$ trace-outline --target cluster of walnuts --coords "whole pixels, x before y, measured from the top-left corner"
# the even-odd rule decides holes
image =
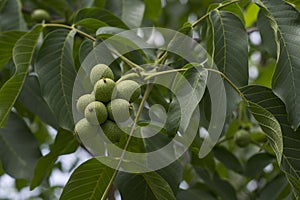
[[[121,137],[124,133],[119,127],[116,122],[125,122],[130,118],[133,110],[132,102],[138,100],[141,93],[140,85],[136,82],[132,80],[124,80],[116,83],[114,80],[114,75],[111,69],[106,64],[97,64],[92,69],[90,75],[90,80],[94,87],[94,88],[91,94],[84,94],[78,99],[76,105],[78,112],[84,115],[84,118],[77,122],[75,129],[75,133],[79,135],[84,134],[95,135],[99,130],[99,125],[109,140],[113,143],[118,143]]]

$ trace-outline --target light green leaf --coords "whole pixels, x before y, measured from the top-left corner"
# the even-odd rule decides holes
[[[2,8],[1,10],[0,8],[0,31],[16,30],[20,30],[23,31],[27,30],[26,24],[23,17],[21,9],[22,9],[21,1],[19,0],[7,0],[4,4]]]
[[[23,178],[28,180],[32,178],[33,172],[34,167],[41,155],[39,149],[38,144],[24,120],[15,113],[11,113],[8,120],[5,128],[0,128],[0,160],[2,164],[4,171],[13,177],[18,179]]]
[[[148,172],[150,173],[138,174],[130,174],[122,173],[118,176],[116,180],[116,184],[120,192],[122,199],[125,200],[139,199],[148,200],[174,200],[176,199],[169,185],[158,173],[154,172]]]
[[[78,147],[78,143],[75,137],[71,132],[61,129],[60,129],[57,134],[55,141],[50,147],[50,152],[39,160],[35,168],[34,175],[34,176],[31,182],[30,188],[33,189],[39,185],[40,185],[44,178],[51,170],[53,168],[56,161],[59,156],[61,155],[73,153],[77,148]]]
[[[144,0],[145,4],[145,10],[144,17],[148,19],[150,19],[154,21],[157,21],[162,11],[161,0]]]
[[[285,173],[290,183],[294,189],[294,193],[296,197],[300,198],[300,156],[299,152],[300,146],[300,130],[298,127],[297,131],[293,131],[288,121],[286,110],[284,103],[273,93],[271,89],[261,86],[253,86],[249,86],[242,89],[242,93],[243,92],[247,99],[266,109],[268,112],[273,114],[279,122],[281,127],[282,132],[283,144],[283,152],[282,157],[281,168]]]
[[[86,8],[81,10],[80,10],[75,17],[73,23],[76,24],[84,19],[88,18],[92,18],[102,22],[109,25],[110,26],[122,28],[127,29],[129,28],[116,16],[112,14],[112,13],[105,9],[99,8]]]
[[[281,0],[260,0],[259,3],[264,9],[268,18],[271,20],[272,27],[276,33],[277,39],[277,45],[279,50],[277,60],[277,66],[273,78],[272,87],[275,93],[282,99],[286,106],[287,111],[292,128],[295,130],[299,127],[300,123],[300,79],[297,77],[300,77],[300,62],[299,51],[300,33],[300,13],[294,7],[287,3]]]
[[[143,1],[137,0],[122,0],[122,14],[121,19],[131,28],[135,28],[140,27],[141,23],[143,19],[145,9],[145,5]]]
[[[256,4],[252,3],[251,3],[247,6],[244,16],[245,14],[245,27],[247,28],[251,26],[257,19],[258,14],[260,9]]]
[[[4,65],[12,58],[13,48],[16,42],[25,34],[24,32],[16,31],[10,31],[6,32],[0,33],[0,56],[1,54],[0,61],[0,71]]]
[[[74,171],[66,185],[59,200],[81,200],[85,199],[96,200],[104,200],[107,198],[103,195],[107,192],[108,187],[111,183],[111,179],[113,178],[115,170],[108,167],[95,158],[92,158],[82,164]]]
[[[14,75],[4,84],[0,90],[0,127],[4,127],[8,116],[10,112],[12,107],[16,100],[21,90],[25,80],[32,58],[40,33],[44,27],[41,26],[37,26],[34,28],[19,39],[14,47],[13,52],[13,59],[16,66],[16,70]]]
[[[73,45],[74,41],[75,31],[70,31],[62,29],[59,29],[48,34],[43,43],[38,53],[36,63],[35,65],[41,87],[42,93],[46,101],[56,116],[59,126],[67,130],[73,131],[74,124],[72,112],[72,96],[73,86],[76,75],[74,67],[73,54]]]

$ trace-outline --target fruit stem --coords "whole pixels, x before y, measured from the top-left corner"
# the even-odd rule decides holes
[[[164,75],[165,74],[177,72],[185,71],[189,70],[186,68],[182,68],[184,69],[175,69],[164,71],[152,73],[144,73],[142,74],[148,76],[144,78],[146,79],[143,80],[148,80],[156,76]]]
[[[220,3],[217,7],[212,10],[211,10],[204,15],[199,19],[192,24],[192,26],[193,28],[199,24],[203,20],[207,17],[208,17],[211,12],[215,10],[218,10],[232,4],[239,2],[241,0],[235,0],[228,2],[224,3]]]

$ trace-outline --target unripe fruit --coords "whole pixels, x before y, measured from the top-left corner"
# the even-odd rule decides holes
[[[86,138],[88,136],[92,137],[97,136],[95,135],[99,132],[98,131],[99,126],[94,126],[88,122],[84,117],[83,119],[82,119],[76,123],[75,128],[75,134],[79,136],[80,137]]]
[[[108,115],[107,110],[104,104],[100,102],[95,101],[89,104],[88,105],[85,110],[85,117],[90,123],[94,125],[98,125],[104,123],[107,119]]]
[[[112,71],[107,65],[103,64],[98,64],[94,66],[91,71],[90,76],[91,83],[94,85],[97,81],[103,78],[109,78],[113,80],[114,80],[114,75]]]
[[[126,80],[122,81],[117,84],[116,85],[117,95],[118,97],[126,100],[130,102],[132,102],[136,101],[139,97],[141,93],[141,90],[139,85],[137,82],[130,80]]]
[[[110,101],[112,96],[113,91],[115,86],[115,82],[111,79],[107,78],[102,78],[101,80],[97,81],[94,87],[95,98],[98,102],[99,101],[106,103]]]
[[[234,138],[234,140],[237,146],[242,147],[242,148],[248,146],[251,141],[251,137],[248,131],[247,131],[243,129],[239,130],[235,133]]]
[[[130,116],[130,110],[132,110],[130,103],[126,100],[122,99],[115,99],[108,103],[107,107],[108,115],[109,119],[110,119],[117,122],[122,122],[127,120]]]
[[[48,21],[50,21],[51,18],[49,14],[46,10],[40,9],[36,9],[36,11],[35,9],[31,15],[32,22],[33,21],[38,22],[42,22],[43,20]]]
[[[95,99],[94,95],[90,94],[84,94],[86,95],[82,95],[78,100],[76,104],[76,105],[78,112],[84,114],[85,109],[87,106],[89,104],[94,101],[95,101]]]
[[[116,143],[119,142],[122,135],[125,134],[118,126],[115,122],[108,120],[106,122],[101,125],[101,127],[104,133],[112,143]]]

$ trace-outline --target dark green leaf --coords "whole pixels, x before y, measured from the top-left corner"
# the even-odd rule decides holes
[[[74,126],[72,111],[72,96],[73,86],[76,75],[72,53],[75,31],[69,31],[60,29],[50,33],[45,39],[38,53],[37,58],[36,65],[35,65],[41,87],[42,93],[46,101],[56,116],[59,126],[67,130],[72,131]]]
[[[96,200],[105,200],[106,198],[104,195],[109,188],[111,180],[114,176],[115,170],[108,167],[95,158],[94,158],[87,161],[82,164],[74,171],[66,185],[59,200],[81,200],[85,199]]]
[[[91,32],[91,33],[95,33],[100,27],[108,26],[107,24],[97,19],[91,18],[85,18],[81,20],[76,23],[77,26],[80,26],[85,28]]]
[[[117,17],[107,10],[106,9],[98,8],[86,8],[81,10],[80,10],[77,14],[74,20],[74,24],[76,24],[82,20],[88,18],[93,18],[98,20],[111,26],[127,29],[127,26]]]
[[[263,170],[267,165],[272,163],[274,159],[275,158],[271,155],[266,153],[260,153],[254,155],[248,159],[246,164],[245,166],[245,170],[244,174],[249,177],[251,178],[255,178],[260,174],[264,171]]]
[[[27,30],[26,24],[23,17],[21,9],[22,9],[21,1],[19,0],[7,0],[4,4],[2,8],[1,10],[0,8],[0,31],[16,30],[20,30],[23,31]]]
[[[197,189],[187,189],[189,190],[185,190],[178,192],[178,193],[176,197],[177,200],[216,200],[217,198],[213,196],[213,195],[206,191]]]
[[[274,30],[272,29],[272,25],[270,22],[270,21],[263,10],[261,10],[258,15],[257,24],[262,40],[262,44],[263,46],[266,50],[273,58],[277,58],[277,45],[276,43]],[[267,78],[270,79],[270,77]]]
[[[33,172],[34,167],[41,155],[39,149],[38,144],[36,140],[29,129],[24,120],[14,113],[11,113],[8,120],[5,128],[0,128],[0,159],[3,166],[4,171],[10,175],[15,178],[20,178],[31,179]]]
[[[278,197],[285,188],[288,183],[285,176],[283,175],[279,175],[266,184],[266,186],[261,190],[259,195],[258,200],[277,200],[278,198]]]
[[[46,175],[50,172],[59,156],[61,155],[73,153],[77,148],[78,147],[78,143],[75,137],[71,132],[61,129],[60,129],[57,134],[55,141],[50,147],[50,152],[46,155],[44,157],[40,158],[35,168],[34,175],[34,176],[31,182],[30,188],[33,189],[39,185],[43,180]]]
[[[25,82],[21,92],[18,99],[23,106],[24,106],[33,113],[40,117],[41,120],[55,128],[57,128],[57,123],[55,117],[53,113],[50,109],[48,105],[43,98],[41,92],[40,86],[36,75],[31,75],[29,76],[28,76]]]
[[[281,128],[279,123],[272,113],[271,113],[263,107],[258,104],[254,103],[251,101],[248,102],[248,107],[251,113],[258,122],[262,129],[267,135],[269,141],[276,155],[278,163],[281,163],[283,148],[283,142]]]
[[[0,61],[0,71],[4,65],[12,58],[13,48],[16,42],[25,34],[24,32],[16,31],[8,31],[10,32],[6,32],[0,33],[0,56],[1,54]]]
[[[196,171],[201,178],[202,179],[203,179],[206,185],[212,189],[215,193],[221,197],[221,199],[228,200],[235,200],[237,199],[236,195],[235,190],[231,184],[227,181],[224,180],[219,177],[217,173],[215,173],[212,175],[209,174],[208,171],[202,168],[198,167],[195,167]]]
[[[121,194],[122,199],[127,200],[137,199],[150,200],[170,200],[175,199],[175,197],[169,185],[168,184],[158,173],[154,172],[148,172],[150,173],[140,174],[131,174],[121,173],[116,180],[116,184]]]
[[[299,152],[300,146],[300,129],[296,129],[298,130],[294,132],[289,123],[284,103],[273,93],[271,89],[261,86],[257,86],[249,86],[242,89],[242,91],[248,100],[256,103],[267,110],[275,116],[279,122],[281,126],[283,141],[283,150],[281,168],[285,173],[290,183],[294,189],[294,193],[296,197],[300,198],[300,162],[299,164],[300,156]]]
[[[221,162],[229,169],[236,171],[234,172],[242,173],[243,171],[243,167],[240,162],[235,155],[225,148],[226,147],[215,147],[213,150],[214,156]]]
[[[19,39],[14,47],[13,52],[13,59],[16,66],[16,70],[14,75],[3,85],[0,91],[0,127],[4,127],[8,116],[10,112],[12,107],[21,91],[23,85],[31,62],[35,47],[36,47],[39,36],[43,28],[42,26],[37,26],[34,28]]]
[[[144,17],[148,19],[150,19],[154,21],[157,21],[159,17],[161,14],[162,10],[161,1],[159,0],[144,0],[146,6],[145,8],[145,12]]]
[[[229,12],[223,11],[219,11],[215,10],[210,13],[209,17],[211,25],[211,31],[213,35],[213,40],[212,55],[214,62],[220,71],[224,73],[235,85],[239,87],[244,86],[248,84],[248,38],[247,33],[241,20],[235,15]],[[225,84],[227,100],[227,113],[230,114],[240,100],[239,96],[236,93],[227,82]]]
[[[278,57],[276,70],[273,77],[273,81],[272,86],[275,93],[282,99],[286,106],[287,112],[293,129],[295,130],[299,127],[300,123],[300,79],[298,78],[300,75],[300,62],[298,46],[300,39],[300,13],[294,7],[287,3],[281,0],[274,0],[270,1],[266,0],[260,0],[259,2],[264,9],[268,18],[271,20],[272,27],[274,30],[277,37],[277,45],[280,50]]]

